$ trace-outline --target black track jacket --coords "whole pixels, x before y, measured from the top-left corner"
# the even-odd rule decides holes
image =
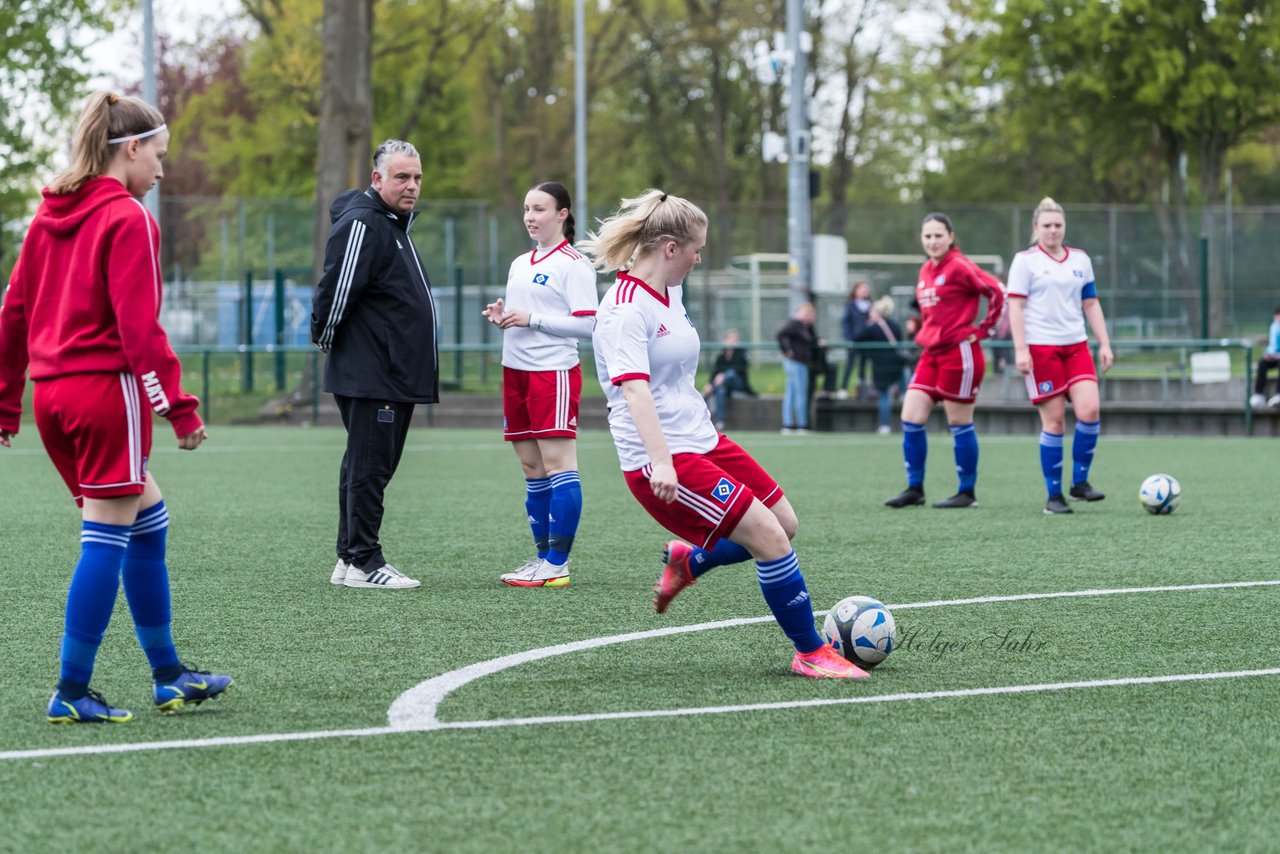
[[[428,277],[408,235],[416,213],[400,214],[389,208],[372,187],[362,191],[350,190],[340,195],[331,206],[332,225],[326,244],[324,270],[312,297],[311,340],[328,354],[323,390],[341,396],[411,403],[436,403],[439,399],[436,311]]]

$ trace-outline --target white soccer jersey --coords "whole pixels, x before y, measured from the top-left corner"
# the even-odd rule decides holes
[[[1009,271],[1007,293],[1010,298],[1023,298],[1027,344],[1040,345],[1068,345],[1088,340],[1082,307],[1083,300],[1098,297],[1090,257],[1082,250],[1063,246],[1067,256],[1060,260],[1054,259],[1037,244],[1015,255]]]
[[[516,258],[510,266],[505,297],[506,307],[522,309],[536,316],[589,316],[595,314],[598,300],[595,270],[566,240],[552,250],[533,250]],[[506,367],[530,371],[568,370],[579,363],[578,340],[530,327],[511,327],[504,332],[502,364]]]
[[[683,307],[680,288],[669,288],[665,298],[623,270],[600,304],[593,341],[598,378],[607,400],[611,432],[623,471],[639,470],[650,462],[629,410],[620,385],[627,379],[647,379],[670,453],[708,453],[719,441],[709,410],[695,383],[701,339]]]

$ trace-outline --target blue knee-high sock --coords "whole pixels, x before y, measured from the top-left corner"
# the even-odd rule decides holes
[[[1052,497],[1062,493],[1062,475],[1064,435],[1041,431],[1039,444],[1041,467],[1048,496]]]
[[[710,551],[695,546],[689,558],[689,565],[691,573],[695,578],[699,577],[715,567],[734,564],[750,560],[752,556],[746,548],[725,538],[721,538]]]
[[[902,420],[903,436],[902,445],[907,478],[907,484],[909,488],[923,489],[927,451],[927,441],[926,424],[909,422]]]
[[[545,558],[548,551],[549,521],[552,493],[551,478],[538,478],[526,479],[526,500],[525,504],[538,558]]]
[[[567,562],[580,519],[582,506],[582,494],[579,474],[575,469],[557,473],[550,478],[551,489],[548,548],[546,559],[551,565],[562,566]]]
[[[954,439],[954,454],[959,483],[959,492],[973,493],[975,488],[979,453],[979,447],[974,423],[963,425],[953,425],[949,427]]]
[[[58,691],[66,700],[78,700],[86,695],[93,671],[96,655],[108,625],[118,591],[121,565],[130,536],[130,527],[83,521],[81,537],[81,553],[68,592],[65,615],[65,625],[60,657],[61,663]]]
[[[140,512],[133,526],[129,544],[124,556],[122,577],[126,598],[135,626],[135,634],[150,664],[155,681],[163,683],[176,680],[183,672],[171,634],[171,611],[169,579],[166,562],[166,543],[169,518],[165,505],[163,501]]]
[[[757,576],[765,600],[780,626],[799,652],[806,653],[818,649],[823,643],[815,625],[810,597],[794,551],[790,551],[785,557],[771,561],[756,561]]]
[[[1100,432],[1100,420],[1092,422],[1077,421],[1074,434],[1072,451],[1073,455],[1073,485],[1088,480],[1089,474]]]

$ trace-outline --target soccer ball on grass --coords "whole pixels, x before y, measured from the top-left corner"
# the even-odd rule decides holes
[[[1143,481],[1139,493],[1139,500],[1146,511],[1154,515],[1166,515],[1172,513],[1180,504],[1181,488],[1179,483],[1173,476],[1162,473],[1158,473],[1150,476]]]
[[[848,660],[865,669],[873,667],[881,662],[892,652],[895,642],[895,625],[894,618],[885,605],[875,599],[865,596],[850,596],[839,601],[826,615],[822,631],[823,639]]]

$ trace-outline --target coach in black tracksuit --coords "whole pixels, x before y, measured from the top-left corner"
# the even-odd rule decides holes
[[[428,278],[409,236],[422,177],[419,153],[407,142],[390,140],[382,144],[375,155],[372,185],[364,191],[348,190],[334,202],[323,273],[313,295],[312,341],[327,353],[323,390],[333,393],[349,437],[340,469],[338,559],[331,581],[348,586],[390,589],[417,587],[420,583],[386,563],[379,541],[385,489],[399,464],[415,404],[439,402],[435,307]]]

